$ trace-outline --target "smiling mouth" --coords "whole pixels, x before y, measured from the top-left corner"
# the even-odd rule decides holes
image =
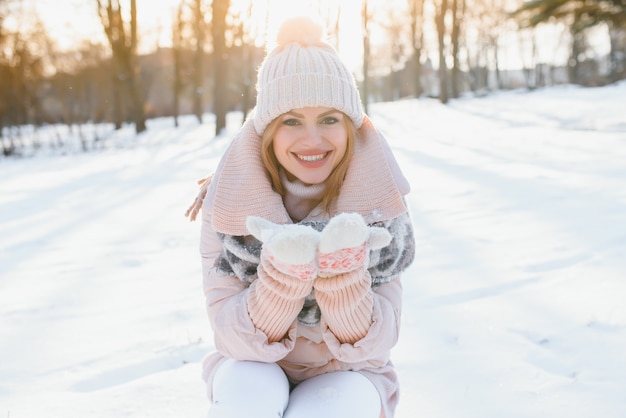
[[[325,153],[316,155],[304,155],[296,154],[296,157],[302,161],[313,162],[319,161],[324,159],[328,154],[328,152]]]

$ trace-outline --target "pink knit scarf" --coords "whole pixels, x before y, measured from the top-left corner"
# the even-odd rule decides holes
[[[261,138],[256,134],[252,120],[248,119],[226,152],[213,179],[214,195],[212,220],[215,231],[230,235],[249,235],[245,225],[247,216],[252,215],[259,216],[278,224],[293,223],[283,203],[281,196],[274,191],[264,170],[261,158]],[[385,149],[384,138],[374,127],[367,116],[358,132],[354,153],[339,195],[327,216],[331,217],[341,212],[355,212],[361,214],[368,224],[393,219],[407,211],[402,195],[407,191],[398,189],[398,181],[399,170],[392,170],[392,165],[397,168],[395,161],[389,161],[386,156],[393,158]],[[399,183],[406,184],[406,180],[402,176]]]

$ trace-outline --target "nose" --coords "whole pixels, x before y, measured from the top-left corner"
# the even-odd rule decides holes
[[[306,127],[303,132],[302,136],[300,140],[302,144],[312,148],[318,145],[322,142],[322,137],[321,133],[316,125],[312,123],[312,125]]]

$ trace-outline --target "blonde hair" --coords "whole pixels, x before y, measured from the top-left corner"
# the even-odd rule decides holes
[[[357,134],[356,128],[351,119],[344,114],[343,120],[347,133],[347,141],[345,154],[326,180],[326,188],[320,203],[323,210],[329,213],[330,207],[335,199],[338,195],[344,180],[354,149],[354,145]],[[279,172],[280,166],[273,149],[273,138],[281,122],[279,116],[268,124],[262,136],[261,153],[263,163],[266,171],[270,178],[273,189],[284,198],[285,194],[285,189],[281,181]]]

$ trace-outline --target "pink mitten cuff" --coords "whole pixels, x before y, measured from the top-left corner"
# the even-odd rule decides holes
[[[348,272],[356,269],[365,265],[368,257],[366,242],[364,241],[362,244],[354,247],[344,248],[328,253],[318,253],[319,265],[319,276],[324,277],[328,277]]]

